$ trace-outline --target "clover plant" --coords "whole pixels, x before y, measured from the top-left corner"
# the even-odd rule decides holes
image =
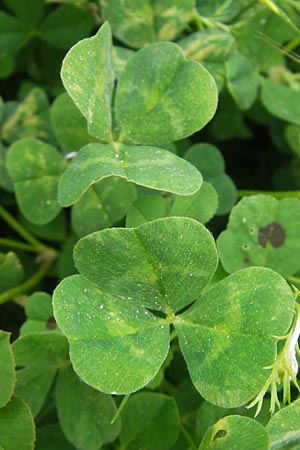
[[[300,289],[300,7],[295,0],[138,0],[34,0],[0,0],[0,213],[2,229],[0,249],[0,450],[102,450],[234,450],[300,449],[299,375]]]

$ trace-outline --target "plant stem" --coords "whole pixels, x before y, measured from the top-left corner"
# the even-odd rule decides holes
[[[28,291],[36,285],[47,273],[51,267],[53,263],[56,258],[56,254],[52,253],[44,253],[44,259],[37,271],[27,280],[23,283],[0,294],[0,305],[10,300],[15,297],[20,295]]]
[[[272,191],[252,190],[238,190],[238,195],[241,199],[241,197],[254,195],[261,194],[272,196],[278,199],[286,198],[287,197],[300,198],[300,191]]]
[[[45,248],[45,246],[38,240],[19,223],[1,204],[0,206],[0,216],[22,237],[34,247],[38,249],[40,252],[40,250]]]
[[[40,251],[35,246],[28,244],[12,239],[4,238],[0,238],[0,246],[3,246],[11,248],[16,248],[22,250],[23,250],[30,252],[37,253]]]
[[[183,424],[181,424],[180,429],[181,432],[193,450],[197,450],[197,447],[193,441],[191,437],[185,428]]]
[[[131,394],[126,394],[128,395],[125,395],[120,404],[115,414],[110,422],[112,424],[116,423],[115,422],[118,418],[120,414],[124,408],[129,399]]]
[[[292,283],[300,284],[300,278],[293,276],[288,276],[287,278],[287,282],[288,281]]]

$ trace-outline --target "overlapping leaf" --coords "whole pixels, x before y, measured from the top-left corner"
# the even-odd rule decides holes
[[[134,183],[154,189],[163,190],[184,195],[192,194],[198,190],[202,183],[202,175],[190,164],[168,151],[153,147],[147,146],[132,146],[121,144],[104,145],[96,144],[90,144],[83,148],[71,162],[69,166],[62,176],[60,182],[58,192],[58,201],[61,206],[68,206],[77,202],[90,186],[99,181],[113,175]]]

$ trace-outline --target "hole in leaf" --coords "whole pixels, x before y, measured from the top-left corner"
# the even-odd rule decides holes
[[[276,222],[272,222],[264,227],[260,227],[258,231],[258,242],[264,249],[269,241],[273,248],[278,248],[284,244],[286,237],[285,231],[282,226],[278,223]]]
[[[227,435],[227,431],[225,430],[218,430],[216,434],[214,436],[212,441],[214,442],[218,439],[225,437]]]

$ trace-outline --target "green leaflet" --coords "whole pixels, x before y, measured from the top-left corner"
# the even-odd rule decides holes
[[[17,51],[27,43],[29,39],[29,34],[26,25],[22,23],[22,21],[0,10],[0,54],[9,55]]]
[[[25,309],[27,320],[22,326],[20,330],[20,336],[24,336],[28,334],[37,333],[46,333],[52,331],[59,331],[53,316],[52,301],[51,296],[44,292],[34,292],[28,299]]]
[[[119,418],[113,425],[110,422],[116,410],[112,397],[101,393],[82,382],[74,372],[70,366],[66,366],[59,373],[55,391],[57,410],[62,430],[69,441],[78,449],[91,450],[97,450],[105,444],[112,441],[118,436],[121,426],[121,422]]]
[[[270,438],[265,428],[254,420],[243,416],[227,416],[216,423],[208,429],[198,450],[237,450],[241,449],[246,450],[270,450]]]
[[[167,201],[163,196],[156,194],[151,195],[147,195],[139,198],[134,202],[132,204],[127,213],[126,220],[126,227],[135,227],[147,222],[152,221],[156,219],[166,217],[167,213]]]
[[[9,175],[7,170],[6,163],[7,149],[3,146],[2,146],[0,142],[0,187],[8,191],[13,191],[13,183],[10,176]]]
[[[199,191],[194,194],[190,196],[176,196],[173,204],[170,211],[170,216],[186,216],[205,224],[207,222],[214,216],[218,208],[218,197],[217,193],[211,183],[204,182],[202,186]]]
[[[10,344],[10,333],[5,332],[0,329],[0,357],[1,361],[0,370],[0,408],[5,406],[10,400],[12,396],[14,388],[15,382],[15,364],[13,355],[12,350]],[[1,431],[0,433],[0,444],[1,442]]]
[[[170,201],[159,195],[148,195],[141,197],[132,204],[128,211],[126,219],[126,226],[131,227],[140,225],[145,222],[168,216],[172,216],[189,217],[202,223],[208,222],[213,216],[215,214],[218,207],[218,197],[216,192],[210,183],[204,182],[199,190],[195,194],[187,196],[180,196],[176,195],[173,199],[167,199]]]
[[[217,257],[214,241],[210,234],[203,225],[191,219],[178,217],[161,219],[130,229],[114,228],[94,233],[80,240],[74,250],[74,258],[76,266],[80,273],[107,295],[111,294],[122,301],[128,300],[137,305],[142,305],[155,310],[161,310],[166,313],[179,311],[197,298],[201,291],[208,282],[216,269]]]
[[[291,290],[285,280],[278,274],[269,269],[257,268],[249,268],[237,272],[221,281],[205,292],[195,304],[184,313],[176,319],[175,323],[181,348],[187,364],[193,382],[203,397],[211,403],[224,407],[238,407],[252,399],[269,376],[269,372],[265,368],[274,362],[276,354],[276,336],[284,335],[290,327],[293,317],[294,298]]]
[[[89,135],[87,131],[87,122],[70,97],[67,93],[65,93],[58,96],[53,103],[51,107],[51,122],[56,137],[62,150],[67,152],[80,150],[83,146],[91,142],[95,142],[96,139]]]
[[[277,46],[286,42],[295,37],[295,33],[283,18],[275,14],[266,7],[259,5],[254,10],[246,12],[243,18],[231,27],[231,31],[236,39],[238,50],[250,59],[255,68],[264,72],[268,72],[269,67],[281,61],[281,54]],[[278,45],[273,46],[274,43]]]
[[[169,347],[169,327],[163,319],[159,319],[142,306],[133,303],[130,297],[120,301],[114,294],[108,296],[80,275],[75,275],[63,280],[55,290],[53,299],[55,317],[61,329],[68,337],[70,345],[70,356],[74,369],[84,381],[103,392],[115,394],[126,394],[137,390],[146,385],[155,376],[167,355]]]
[[[179,427],[180,423],[178,409],[174,399],[163,394],[144,392],[132,396],[127,403],[122,413],[122,430],[120,436],[121,445],[123,450],[138,450],[142,448],[147,448],[147,450],[166,450],[172,448],[176,441],[179,433]]]
[[[4,0],[10,10],[23,22],[31,26],[36,26],[41,18],[45,4],[45,0],[27,0],[25,5],[24,0]]]
[[[10,144],[21,138],[30,137],[34,137],[49,142],[53,142],[54,140],[53,132],[50,123],[50,118],[49,113],[50,111],[48,98],[43,90],[39,88],[33,88],[21,103],[16,103],[15,107],[10,112],[8,109],[8,115],[5,117],[2,125],[1,136],[4,141]]]
[[[263,195],[258,195],[243,198],[232,210],[227,229],[221,233],[217,241],[221,262],[227,272],[231,273],[239,269],[252,265],[269,267],[287,276],[294,274],[300,268],[299,253],[300,249],[298,235],[300,223],[300,200],[293,198],[288,198],[277,200],[272,197]]]
[[[271,114],[293,124],[300,125],[300,91],[292,88],[286,85],[282,85],[267,79],[262,80],[262,96],[261,96],[263,104]]]
[[[64,59],[61,74],[64,85],[69,94],[88,122],[88,130],[91,135],[103,141],[110,142],[112,139],[112,122],[111,109],[112,93],[114,81],[114,73],[112,59],[112,47],[110,26],[106,22],[94,37],[85,39],[76,44],[68,53]]]
[[[204,178],[206,180],[210,182],[216,191],[218,196],[218,205],[217,214],[220,215],[228,213],[230,211],[237,199],[237,195],[236,188],[232,180],[225,172],[225,164],[224,159],[220,151],[215,146],[205,143],[200,144],[196,144],[189,148],[184,157],[196,167],[200,171]]]
[[[14,395],[10,402],[4,407],[0,409],[0,446],[5,450],[14,450],[18,449],[27,450],[34,450],[35,432],[34,421],[28,405],[21,399],[15,396]]]
[[[252,106],[256,99],[258,93],[259,81],[258,73],[255,70],[250,60],[240,52],[231,52],[225,64],[226,70],[227,86],[230,93],[241,110],[247,110]]]
[[[300,440],[300,430],[299,426],[300,420],[300,398],[288,406],[277,412],[270,420],[266,428],[270,435],[271,445],[272,450],[279,450],[292,449],[296,450],[299,448]]]
[[[120,77],[116,97],[116,119],[121,128],[120,140],[129,143],[152,144],[165,143],[181,139],[190,135],[204,127],[214,115],[217,104],[217,88],[211,75],[198,63],[194,61],[186,61],[183,52],[176,44],[164,42],[153,44],[137,52],[128,62]]]
[[[157,40],[172,40],[186,27],[194,12],[194,0],[165,0],[162,2],[158,0],[154,0],[150,2],[147,0],[132,0],[128,1],[116,0],[100,0],[101,11],[105,19],[109,21],[112,25],[113,33],[116,37],[130,46],[137,48],[141,47],[145,44],[153,43]]]
[[[0,253],[0,293],[17,285],[21,282],[24,276],[24,271],[21,263],[19,258],[16,254],[12,252],[5,253],[7,254]]]
[[[11,146],[7,155],[7,165],[10,175],[13,180],[17,200],[21,211],[28,220],[36,224],[44,224],[49,222],[55,218],[61,209],[56,199],[58,183],[60,176],[67,164],[56,148],[33,138],[25,138],[18,141]]]
[[[236,15],[240,12],[241,8],[241,2],[238,0],[196,0],[197,9],[200,15],[207,18],[224,23],[229,22]]]
[[[136,198],[136,189],[134,185],[121,178],[114,177],[110,177],[92,185],[73,207],[71,219],[72,226],[77,235],[82,237],[88,234],[111,226],[124,217],[131,204]]]
[[[69,206],[78,201],[91,185],[103,179],[113,175],[123,178],[131,182],[154,189],[163,190],[184,195],[192,194],[198,190],[202,183],[202,178],[200,173],[190,164],[168,151],[154,147],[138,146],[132,146],[121,144],[106,145],[100,144],[89,144],[78,152],[77,156],[72,160],[69,166],[62,176],[59,184],[58,195],[58,201],[61,206]]]
[[[58,48],[65,50],[70,48],[74,43],[88,35],[94,26],[94,22],[90,14],[82,8],[66,4],[67,5],[62,5],[53,11],[52,14],[48,15],[41,25],[39,36],[42,40]],[[68,29],[66,33],[66,25]]]
[[[285,129],[285,136],[288,143],[294,154],[299,158],[300,156],[300,125],[296,125],[290,124],[292,125],[287,125]]]
[[[13,350],[17,366],[21,367],[17,372],[17,379],[15,392],[27,402],[34,416],[40,411],[58,370],[68,362],[68,344],[65,337],[58,333],[37,333],[26,335],[15,341],[13,345]]]

